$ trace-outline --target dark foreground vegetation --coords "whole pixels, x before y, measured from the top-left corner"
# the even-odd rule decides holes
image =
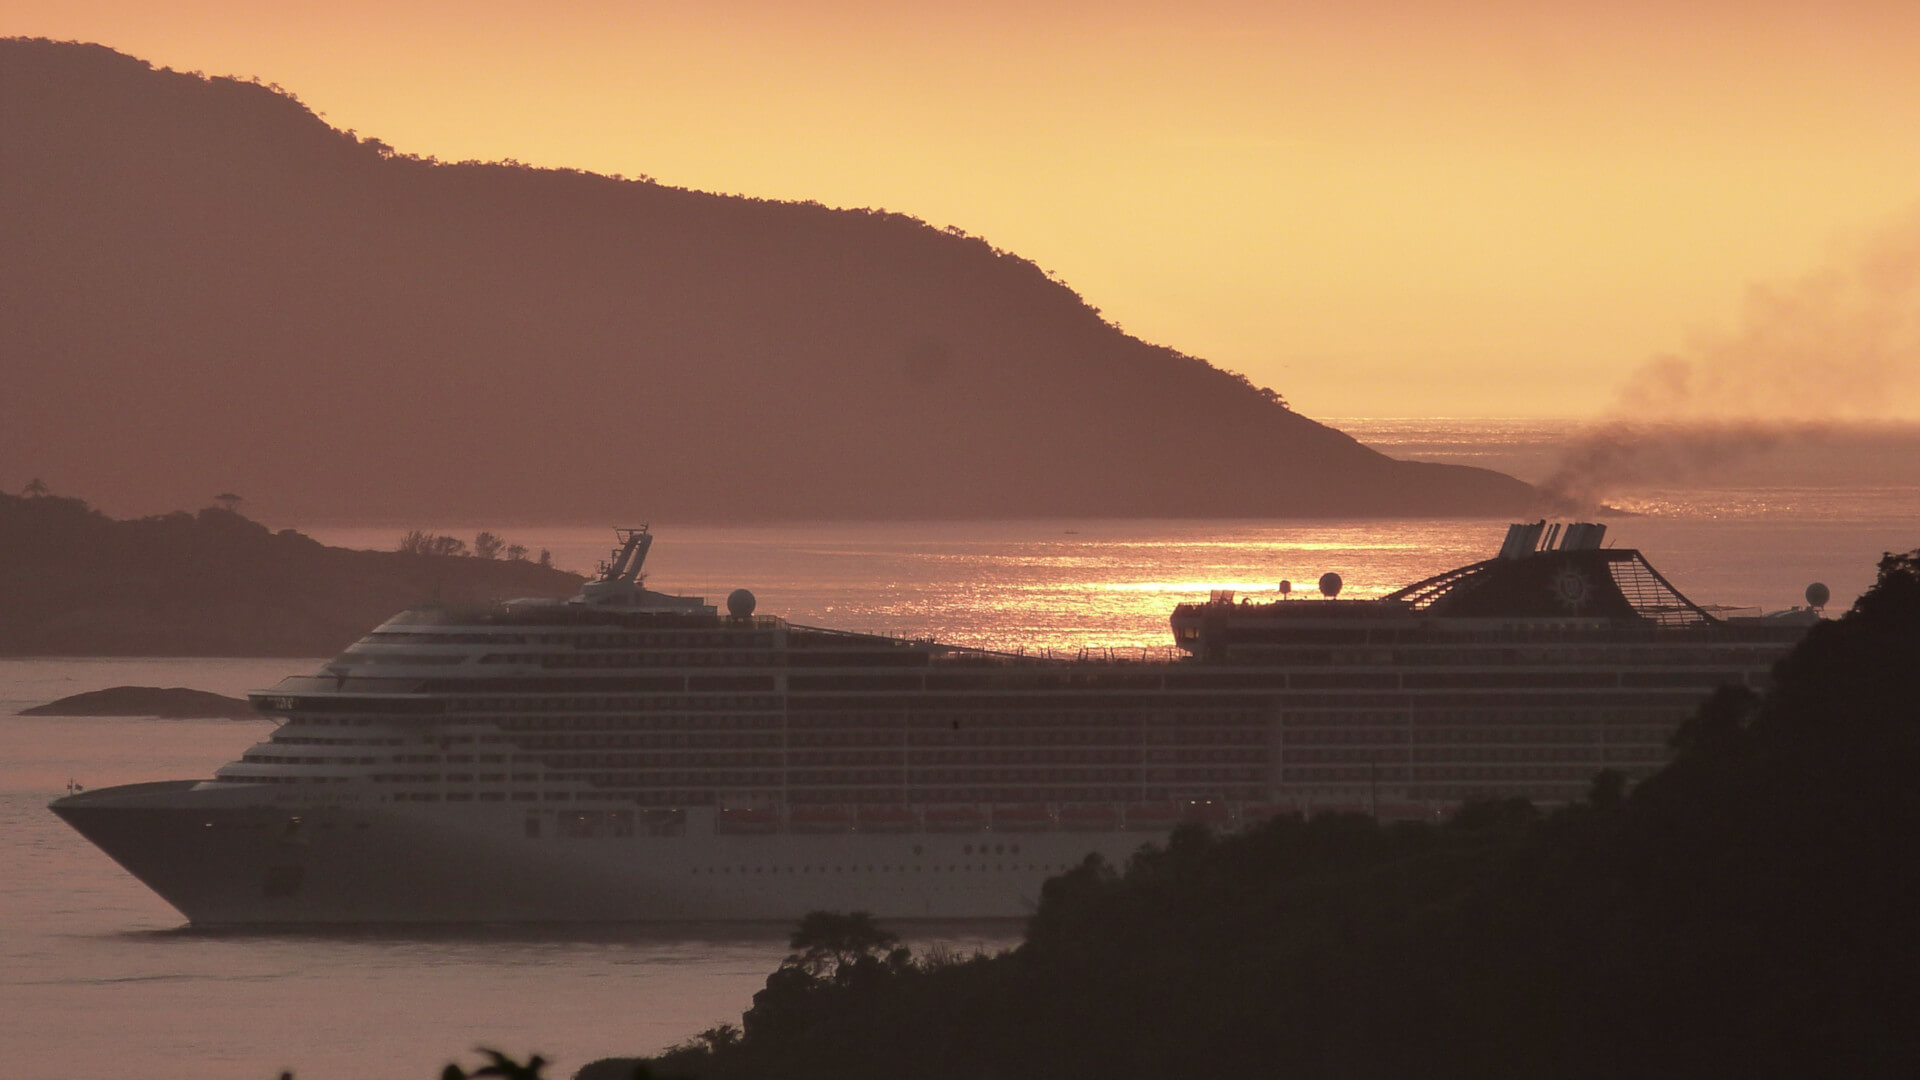
[[[652,1060],[606,1060],[582,1069],[580,1080],[628,1080],[637,1064],[664,1078],[811,1078],[1466,1077],[1920,1076],[1920,774],[1920,551],[1883,560],[1878,584],[1842,619],[1818,627],[1778,669],[1769,695],[1722,689],[1676,736],[1676,760],[1628,794],[1614,773],[1599,776],[1588,802],[1543,815],[1524,802],[1472,805],[1446,825],[1382,825],[1358,816],[1284,820],[1233,838],[1187,829],[1119,870],[1092,862],[1049,883],[1023,946],[993,958],[913,957],[862,916],[812,916],[744,1018]]]
[[[571,596],[583,579],[530,560],[403,552],[372,552],[329,547],[293,530],[271,531],[227,505],[132,520],[109,519],[80,500],[39,493],[0,498],[0,655],[330,656],[402,609],[428,601],[466,602],[523,596]]]

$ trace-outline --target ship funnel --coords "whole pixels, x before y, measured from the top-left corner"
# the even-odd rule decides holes
[[[1516,523],[1510,525],[1499,554],[1501,559],[1518,559],[1527,557],[1533,553],[1546,524],[1544,520],[1536,523]]]
[[[1555,523],[1550,526],[1544,520],[1534,523],[1518,523],[1510,525],[1499,554],[1501,559],[1522,559],[1541,552],[1594,550],[1600,547],[1606,531],[1606,525],[1587,522]]]
[[[1606,529],[1604,524],[1584,522],[1576,522],[1567,525],[1559,547],[1563,551],[1594,550],[1600,548]]]

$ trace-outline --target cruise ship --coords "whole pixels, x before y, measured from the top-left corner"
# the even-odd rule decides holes
[[[481,608],[423,607],[397,614],[318,671],[249,695],[257,710],[281,721],[269,737],[207,779],[134,784],[69,795],[51,808],[198,926],[511,922],[792,920],[813,909],[864,910],[889,918],[1023,916],[1047,879],[1096,854],[1117,863],[1185,821],[1233,831],[1278,814],[1361,812],[1387,819],[1435,818],[1470,798],[1523,796],[1545,805],[1580,798],[1602,768],[1639,778],[1662,764],[1671,732],[1716,685],[1759,685],[1816,616],[1723,618],[1680,595],[1637,551],[1603,547],[1603,525],[1513,525],[1497,555],[1371,600],[1342,599],[1331,574],[1317,598],[1251,603],[1224,592],[1174,610],[1168,660],[1026,656],[806,626],[760,615],[743,589],[716,605],[646,589],[640,575],[653,536],[645,529],[620,531],[621,546],[574,600],[519,600]]]

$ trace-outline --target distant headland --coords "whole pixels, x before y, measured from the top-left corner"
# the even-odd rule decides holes
[[[331,548],[293,530],[274,532],[224,506],[133,520],[113,520],[75,499],[46,494],[0,496],[0,655],[279,656],[331,656],[398,611],[425,602],[470,602],[526,596],[570,597],[583,581],[491,536],[480,540],[476,554],[457,554],[466,544],[413,533],[395,540],[409,550],[382,552]]]
[[[1194,356],[1132,337],[1041,267],[982,238],[889,211],[767,201],[514,163],[438,163],[332,127],[278,86],[164,70],[98,45],[0,39],[0,184],[0,294],[20,317],[0,320],[8,392],[0,397],[0,461],[53,483],[121,511],[153,512],[231,486],[279,517],[339,521],[502,519],[589,523],[637,509],[676,521],[1027,517],[1524,516],[1537,499],[1531,486],[1488,469],[1395,461],[1291,410],[1280,394]]]

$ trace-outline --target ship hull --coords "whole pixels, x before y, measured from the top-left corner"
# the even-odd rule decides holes
[[[52,808],[198,925],[791,920],[814,910],[862,910],[890,918],[1020,917],[1035,909],[1046,880],[1097,854],[1116,864],[1184,819],[1241,829],[1272,815],[1354,811],[1425,820],[1471,799],[1523,797],[1546,805],[1581,799],[1602,769],[1638,782],[1665,761],[1671,732],[1718,686],[1766,687],[1768,672],[1816,616],[1723,620],[1685,599],[1634,550],[1600,548],[1600,527],[1576,524],[1566,534],[1518,525],[1499,557],[1447,572],[1377,600],[1234,604],[1229,594],[1175,608],[1170,624],[1185,660],[1031,657],[787,623],[642,589],[636,576],[650,536],[632,529],[608,572],[572,600],[400,612],[322,668],[250,695],[257,709],[284,722],[210,779],[71,794]]]
[[[411,807],[341,800],[314,804],[268,802],[246,787],[184,781],[103,789],[59,799],[51,809],[199,927],[430,923],[792,921],[813,910],[866,910],[886,919],[1023,917],[1034,911],[1044,882],[1095,854],[1116,863],[1165,832],[922,832],[730,835],[714,828],[712,816],[695,814],[678,835],[561,836],[552,813],[516,807]]]

